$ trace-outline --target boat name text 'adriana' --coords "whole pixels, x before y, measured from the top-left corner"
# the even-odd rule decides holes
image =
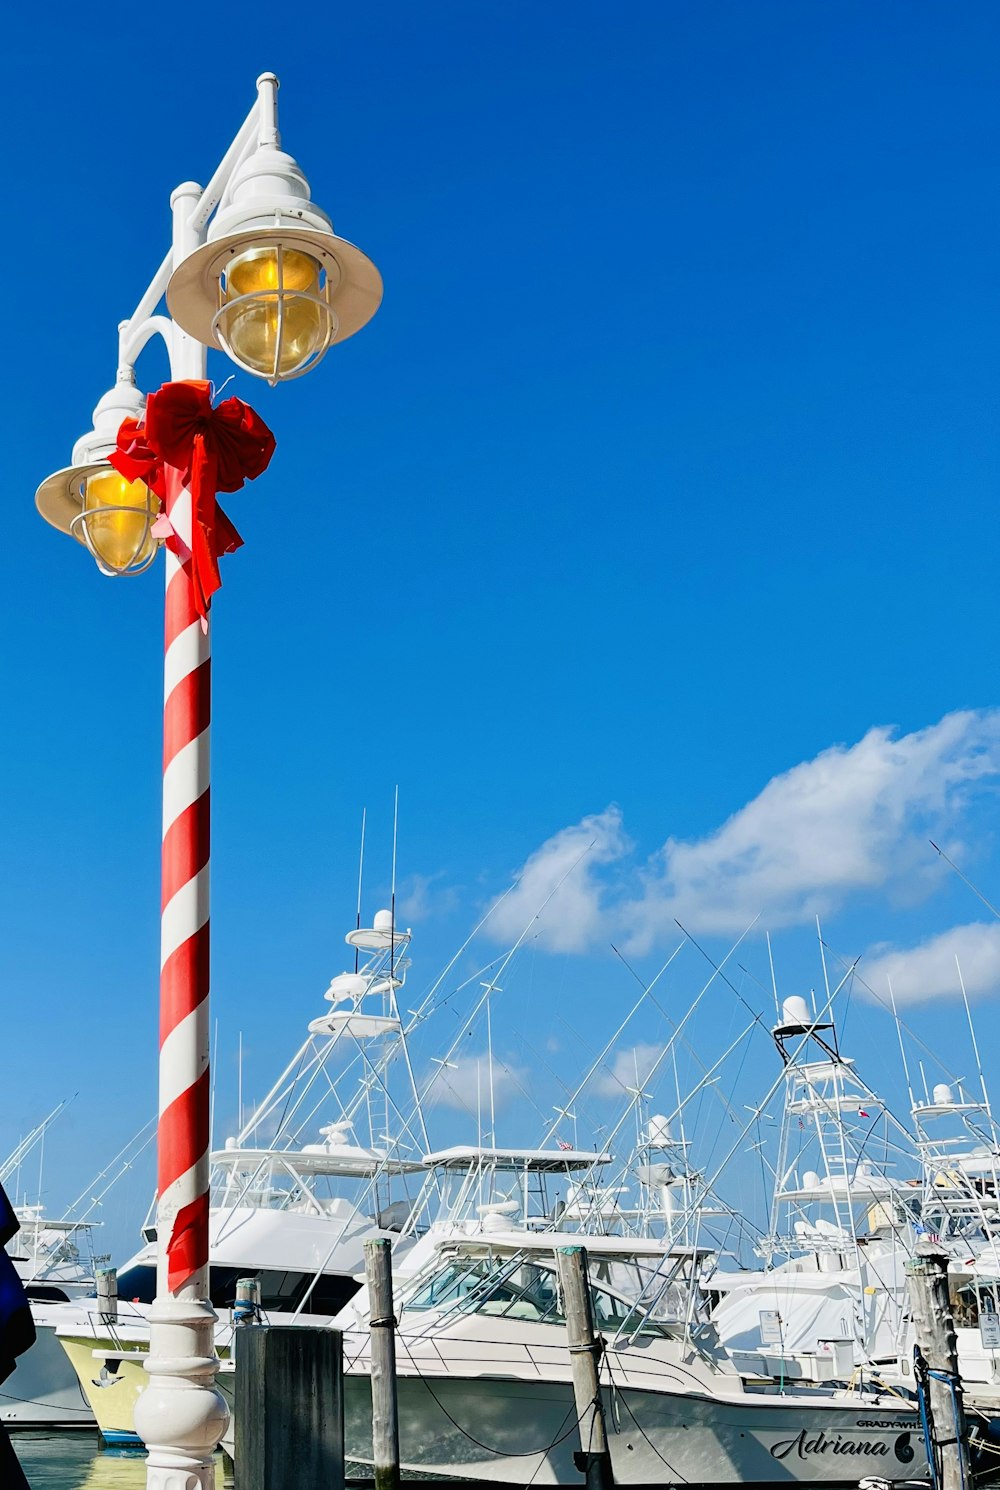
[[[794,1454],[801,1459],[817,1455],[857,1455],[883,1457],[888,1456],[891,1447],[886,1440],[868,1440],[846,1437],[839,1433],[831,1436],[822,1431],[813,1435],[803,1428],[795,1437],[781,1441],[771,1447],[770,1452],[775,1459],[782,1460]],[[903,1432],[898,1435],[893,1446],[896,1459],[905,1464],[914,1458],[914,1450],[910,1442],[910,1432]]]

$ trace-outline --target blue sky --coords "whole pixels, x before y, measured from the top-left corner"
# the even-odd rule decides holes
[[[511,978],[509,1061],[533,1069],[512,1031],[527,1024],[568,1080],[584,1058],[564,1027],[597,1044],[633,985],[608,942],[626,943],[645,977],[670,951],[677,912],[718,956],[746,911],[773,928],[784,993],[819,983],[812,914],[848,959],[992,918],[923,843],[936,835],[996,901],[1000,724],[995,713],[997,416],[996,8],[983,4],[648,3],[618,9],[579,3],[383,6],[274,21],[274,9],[251,3],[220,28],[189,4],[108,26],[20,10],[9,35],[8,98],[23,186],[5,318],[10,333],[5,774],[0,1152],[62,1095],[80,1093],[47,1149],[45,1189],[58,1207],[154,1108],[160,759],[161,592],[158,577],[113,584],[36,517],[33,489],[68,453],[114,373],[115,332],[166,249],[170,188],[209,174],[250,104],[258,71],[280,73],[282,134],[339,231],[369,252],[385,276],[386,300],[372,324],[304,380],[273,391],[236,377],[279,439],[271,470],[228,506],[245,538],[215,606],[214,987],[221,1046],[219,1105],[233,1108],[235,1039],[244,1031],[247,1085],[259,1090],[319,1003],[352,915],[359,819],[369,808],[371,911],[387,891],[393,786],[400,784],[400,899],[415,919],[414,978],[428,981],[527,860],[540,892],[569,832],[598,840]],[[996,938],[977,931],[980,1036],[995,1041]],[[897,1086],[879,1011],[853,999],[858,1036]],[[946,990],[912,1012],[931,1043],[959,1039]],[[669,997],[683,1009],[702,967],[690,948],[678,962]],[[146,1179],[108,1209],[109,1233],[126,1237]],[[742,1073],[749,1086],[770,1084],[772,1058],[762,1043]],[[755,934],[746,962],[766,982],[766,949]],[[720,1028],[707,1019],[693,1030],[709,1058]],[[166,374],[154,351],[139,366],[148,388]],[[536,1131],[514,1102],[506,1121]]]

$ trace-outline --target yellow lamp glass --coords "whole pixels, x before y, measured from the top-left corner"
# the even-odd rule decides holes
[[[329,335],[330,313],[320,296],[320,264],[309,255],[296,250],[267,247],[249,251],[233,259],[227,268],[225,284],[225,303],[220,318],[221,331],[236,358],[248,367],[269,377],[289,376],[322,350]]]
[[[142,481],[129,482],[111,468],[88,477],[84,487],[83,520],[91,547],[102,564],[110,570],[121,573],[151,560],[157,542],[150,531],[159,509],[159,501]]]

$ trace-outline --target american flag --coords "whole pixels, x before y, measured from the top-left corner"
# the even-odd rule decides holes
[[[573,1147],[571,1143],[558,1139],[556,1139],[557,1147],[562,1151],[571,1151]]]

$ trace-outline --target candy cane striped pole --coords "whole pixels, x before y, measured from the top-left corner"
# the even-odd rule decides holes
[[[166,550],[165,642],[157,1239],[157,1296],[151,1311],[150,1351],[145,1364],[150,1383],[135,1402],[135,1430],[147,1445],[147,1490],[214,1490],[213,1453],[228,1423],[228,1408],[215,1387],[214,1311],[209,1300],[208,1241],[209,1201],[209,919],[211,646],[195,610],[191,577],[175,555]],[[201,189],[191,182],[173,192],[175,264],[199,243],[190,218]],[[170,361],[172,378],[205,378],[206,348],[171,326]],[[179,538],[191,547],[191,499],[179,472],[167,469],[165,510]]]
[[[209,1129],[209,936],[211,651],[209,634],[196,614],[191,576],[171,552],[166,553],[163,767],[163,805],[158,1163],[158,1216],[165,1240],[160,1252],[159,1292],[182,1290],[199,1299],[208,1295]],[[181,540],[191,544],[191,497],[176,471],[167,471],[166,514]]]

